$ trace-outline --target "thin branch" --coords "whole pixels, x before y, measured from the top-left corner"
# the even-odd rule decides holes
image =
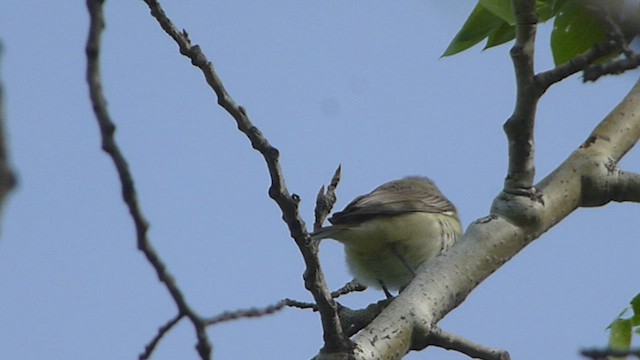
[[[139,204],[133,178],[126,160],[116,143],[114,135],[116,127],[108,112],[105,98],[101,83],[99,56],[101,43],[101,35],[104,28],[103,0],[86,0],[90,16],[90,22],[89,33],[86,45],[87,65],[86,77],[95,115],[100,128],[102,140],[102,148],[112,159],[117,170],[122,187],[122,194],[124,201],[127,205],[136,229],[138,249],[143,252],[147,259],[154,268],[159,279],[164,283],[177,306],[180,314],[188,317],[195,327],[198,339],[197,350],[203,360],[211,358],[211,344],[206,333],[204,324],[197,314],[191,309],[173,277],[169,272],[147,237],[148,223],[143,214]]]
[[[534,50],[536,30],[538,20],[535,10],[535,0],[512,0],[512,5],[516,22],[516,38],[515,43],[510,52],[514,66],[517,86],[517,97],[516,104],[513,114],[506,122],[503,127],[508,139],[509,147],[509,165],[504,190],[507,194],[526,195],[531,193],[535,173],[534,154],[534,126],[537,103],[543,91],[534,80]]]
[[[312,309],[313,311],[317,311],[317,305],[313,303],[299,301],[287,298],[283,300],[286,304],[286,306],[291,307],[302,309]]]
[[[316,199],[315,215],[314,230],[321,228],[326,218],[331,211],[336,201],[335,191],[340,180],[341,172],[341,164],[336,170],[325,193],[324,186],[320,189]]]
[[[605,349],[597,349],[585,349],[580,351],[580,354],[585,357],[590,358],[594,360],[602,360],[619,357],[624,357],[633,356],[640,359],[640,348],[634,349],[625,350]]]
[[[17,181],[16,176],[10,166],[6,147],[5,120],[3,87],[0,83],[0,206],[3,205],[7,195],[15,188]],[[1,43],[0,45],[0,55],[2,51]]]
[[[592,47],[592,48],[577,56],[568,62],[558,66],[550,70],[537,74],[535,78],[541,88],[545,91],[552,85],[559,82],[572,75],[584,70],[585,72],[585,77],[584,81],[587,81],[586,76],[588,70],[594,67],[589,68],[595,61],[620,49],[620,43],[614,40],[609,39],[605,41]]]
[[[306,289],[310,291],[318,305],[324,332],[323,336],[325,345],[324,350],[329,353],[342,351],[351,348],[352,344],[342,331],[337,311],[337,305],[330,294],[320,267],[317,242],[312,241],[306,230],[304,222],[298,212],[298,196],[290,195],[286,187],[279,161],[279,151],[271,145],[261,132],[250,120],[244,108],[236,104],[226,90],[221,80],[215,72],[212,64],[206,57],[198,45],[192,45],[188,35],[186,31],[179,32],[166,15],[158,1],[154,0],[144,0],[150,10],[152,15],[169,36],[177,43],[180,53],[189,58],[192,64],[200,69],[209,85],[216,95],[218,104],[226,110],[235,120],[239,130],[245,134],[253,146],[263,157],[267,165],[271,180],[269,195],[280,207],[283,219],[288,226],[291,236],[295,241],[301,252],[305,261],[306,269],[304,275]]]
[[[343,295],[345,295],[354,292],[359,292],[363,291],[367,289],[367,286],[360,284],[355,278],[340,288],[330,293],[333,298],[337,298]]]
[[[640,67],[640,55],[636,54],[632,54],[625,58],[604,64],[600,64],[592,66],[586,69],[583,74],[583,81],[585,82],[598,80],[601,77],[605,75],[613,75],[622,73]]]
[[[424,343],[425,347],[430,345],[436,346],[444,349],[457,351],[475,359],[494,360],[509,360],[510,356],[507,351],[490,348],[473,342],[454,334],[445,332],[436,326],[426,338]],[[413,350],[421,350],[423,348]]]
[[[607,34],[606,38],[602,43],[594,45],[592,48],[577,56],[572,60],[553,69],[541,73],[536,76],[536,79],[545,90],[550,86],[580,71],[584,71],[583,76],[583,82],[595,81],[602,76],[610,74],[619,74],[625,71],[636,68],[640,65],[640,58],[628,45],[628,41],[623,31],[616,20],[612,18],[610,12],[604,2],[587,2],[586,9],[592,12],[606,30]],[[606,56],[619,54],[620,53],[624,54],[624,58],[610,61],[604,64],[593,64],[598,60]]]
[[[149,359],[155,349],[160,341],[168,331],[172,329],[185,315],[179,313],[171,319],[166,323],[159,328],[157,333],[154,337],[145,348],[144,352],[139,355],[139,360],[144,360]]]
[[[251,318],[260,317],[272,314],[281,310],[287,306],[291,306],[292,303],[287,299],[284,299],[275,304],[260,308],[253,307],[253,308],[234,310],[236,311],[226,311],[221,314],[204,320],[204,321],[207,326],[217,324],[223,322],[245,318]],[[295,304],[299,304],[297,301]]]

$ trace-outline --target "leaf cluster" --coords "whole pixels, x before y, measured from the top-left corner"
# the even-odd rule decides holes
[[[551,47],[555,64],[561,65],[605,39],[607,31],[603,23],[580,3],[574,0],[536,0],[536,12],[539,22],[544,22],[553,19],[553,29],[551,35]],[[468,49],[486,39],[485,49],[491,48],[513,40],[516,35],[516,23],[512,7],[511,0],[479,0],[475,7],[442,56],[450,56]]]

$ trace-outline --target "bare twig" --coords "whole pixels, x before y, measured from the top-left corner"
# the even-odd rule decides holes
[[[99,56],[102,31],[104,27],[103,0],[87,0],[87,5],[90,15],[90,25],[86,48],[86,53],[88,62],[86,76],[89,87],[90,96],[96,118],[100,128],[102,140],[102,148],[112,159],[117,170],[122,187],[122,196],[128,207],[136,229],[138,250],[142,251],[155,270],[158,277],[165,285],[172,297],[178,308],[180,316],[187,316],[194,325],[198,340],[196,347],[202,360],[211,358],[211,345],[205,330],[205,325],[198,315],[191,309],[172,275],[168,271],[165,264],[160,258],[147,237],[148,223],[143,214],[138,202],[134,181],[127,162],[114,139],[115,125],[109,115],[101,83]]]
[[[335,191],[340,180],[341,172],[341,166],[338,166],[325,193],[324,186],[320,189],[316,199],[315,215],[314,230],[321,228],[326,218],[331,211],[336,201]]]
[[[265,136],[261,132],[250,120],[244,108],[236,104],[226,90],[221,80],[213,69],[213,65],[206,57],[198,45],[193,45],[186,31],[179,32],[165,13],[157,0],[144,0],[161,27],[178,44],[180,53],[189,58],[192,64],[200,69],[211,89],[215,92],[218,104],[226,110],[235,120],[239,130],[245,134],[253,146],[263,157],[267,165],[271,179],[271,185],[269,189],[269,196],[277,203],[281,210],[283,219],[288,226],[291,236],[295,241],[305,260],[306,268],[304,275],[306,289],[310,291],[318,305],[324,332],[324,351],[328,353],[337,352],[350,349],[352,345],[348,338],[343,334],[337,311],[337,305],[330,294],[320,267],[317,242],[313,242],[307,232],[304,222],[298,213],[298,200],[297,196],[290,195],[286,187],[279,161],[279,151],[269,143]]]
[[[444,349],[458,351],[474,359],[495,360],[509,360],[510,356],[508,352],[503,350],[489,348],[487,347],[473,342],[454,334],[448,333],[435,326],[427,337],[422,345],[432,345],[440,347]],[[414,345],[420,342],[414,341]]]
[[[245,309],[241,309],[233,311],[226,311],[221,314],[204,320],[206,325],[212,325],[223,322],[245,318],[260,317],[266,315],[272,314],[283,309],[284,307],[289,305],[288,299],[286,299],[278,302],[278,303],[261,308],[256,308],[256,307]]]
[[[360,292],[366,290],[367,288],[366,286],[361,284],[355,279],[353,279],[340,288],[330,293],[333,298],[337,298],[343,295],[350,294],[348,293],[355,292]]]
[[[313,303],[299,301],[287,298],[282,301],[285,301],[287,307],[293,307],[301,309],[312,309],[313,311],[317,311],[317,305]]]
[[[139,356],[139,360],[144,360],[149,359],[156,347],[160,341],[168,331],[172,329],[185,315],[179,313],[158,329],[158,332],[145,348],[144,352]]]
[[[632,54],[624,58],[604,64],[600,64],[592,66],[586,69],[583,74],[583,79],[585,82],[598,80],[601,77],[605,75],[611,75],[618,74],[640,67],[640,55],[636,54]]]

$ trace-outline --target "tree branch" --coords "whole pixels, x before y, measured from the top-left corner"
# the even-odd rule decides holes
[[[608,55],[615,55],[623,52],[627,58],[626,60],[635,56],[632,50],[628,48],[627,40],[623,31],[615,20],[611,16],[604,2],[594,2],[590,1],[583,4],[586,10],[599,19],[602,25],[607,31],[606,39],[601,43],[595,45],[590,49],[568,62],[548,71],[538,74],[536,78],[545,90],[554,83],[558,82],[571,75],[584,70],[584,81],[594,80],[604,74],[598,72],[605,67],[619,63],[618,61],[611,62],[605,65],[597,65],[589,67],[597,61]],[[625,70],[613,65],[619,73]]]
[[[336,201],[335,191],[340,180],[341,174],[341,166],[338,166],[331,180],[330,184],[325,193],[324,186],[320,189],[316,199],[315,213],[314,230],[321,228],[326,218],[331,211]]]
[[[585,72],[585,77],[584,81],[587,81],[586,76],[588,70],[589,72],[589,66],[602,57],[607,55],[620,48],[620,44],[614,40],[608,39],[605,41],[596,45],[570,61],[564,64],[558,66],[550,70],[536,74],[535,79],[541,88],[545,91],[552,85],[559,82],[572,75],[584,70]]]
[[[534,129],[536,109],[538,101],[543,92],[534,79],[534,50],[536,30],[538,20],[535,11],[535,0],[512,0],[512,5],[516,22],[516,36],[515,43],[510,52],[514,66],[517,86],[517,98],[514,111],[503,127],[508,139],[509,149],[509,164],[507,176],[505,182],[504,191],[509,194],[527,195],[533,193],[532,186],[535,174],[534,153]]]
[[[101,81],[99,57],[102,31],[105,25],[102,7],[104,0],[87,0],[86,4],[90,15],[90,24],[88,37],[86,45],[87,65],[86,78],[95,115],[100,128],[102,140],[102,148],[112,159],[118,173],[122,188],[122,195],[131,215],[136,229],[138,250],[142,251],[155,270],[158,277],[165,285],[177,306],[179,311],[179,316],[187,316],[194,326],[198,339],[196,347],[202,360],[211,358],[211,344],[206,333],[205,325],[201,318],[191,309],[172,275],[168,271],[165,264],[160,258],[147,237],[148,224],[139,205],[134,181],[127,162],[116,142],[114,135],[116,128],[107,110],[106,101],[102,87]]]
[[[287,299],[284,299],[275,304],[260,308],[251,308],[232,311],[226,311],[221,314],[204,320],[206,325],[212,325],[223,322],[245,318],[260,317],[266,315],[272,314],[283,309],[286,306],[298,307],[299,302],[292,302]]]
[[[582,356],[596,360],[603,360],[613,358],[611,357],[617,358],[633,356],[640,359],[640,348],[635,349],[624,350],[604,349],[585,349],[580,352]]]
[[[360,284],[357,280],[353,279],[340,288],[336,290],[331,292],[331,296],[334,298],[337,298],[343,295],[345,295],[354,292],[360,292],[365,290],[368,288],[364,285]]]
[[[628,95],[595,129],[587,142],[589,146],[581,145],[564,163],[535,186],[539,191],[539,197],[511,196],[500,195],[495,201],[490,215],[471,224],[462,238],[445,253],[420,267],[416,277],[388,307],[354,337],[355,349],[353,355],[355,359],[383,358],[388,359],[399,359],[412,349],[421,347],[415,341],[414,334],[431,335],[436,323],[465,300],[469,293],[485,279],[530,243],[582,205],[586,191],[584,187],[585,180],[605,176],[610,172],[611,164],[616,163],[630,150],[640,137],[640,80]],[[637,177],[622,173],[621,180],[635,185]],[[332,358],[327,356],[318,356],[318,360]]]
[[[424,345],[413,350],[420,350],[429,345],[433,345],[448,350],[454,350],[469,356],[470,358],[488,360],[510,360],[510,356],[507,351],[489,348],[479,344],[470,341],[457,335],[445,332],[439,328],[435,327],[429,335],[424,339],[425,341]]]
[[[640,55],[636,54],[633,54],[625,58],[604,64],[600,64],[592,66],[584,70],[583,78],[584,82],[593,81],[597,80],[604,75],[617,74],[640,67]]]
[[[7,195],[15,188],[17,181],[16,176],[10,166],[5,141],[6,141],[5,126],[4,97],[3,87],[0,83],[0,210],[4,203]],[[0,45],[0,55],[2,51],[1,43]]]
[[[149,359],[158,344],[163,337],[167,334],[169,330],[170,330],[185,316],[179,313],[158,329],[158,332],[145,348],[144,352],[139,355],[139,360],[144,360]]]
[[[612,185],[610,193],[610,197],[612,201],[623,202],[627,201],[634,202],[640,202],[640,174],[621,171],[619,172],[615,182]]]
[[[178,44],[180,53],[189,58],[192,64],[200,69],[209,85],[216,95],[218,104],[226,110],[235,120],[239,130],[245,134],[253,146],[263,157],[267,165],[271,179],[271,185],[269,189],[269,196],[277,203],[281,210],[283,219],[289,228],[290,234],[298,246],[304,258],[306,269],[304,274],[305,286],[312,294],[320,312],[324,333],[324,352],[340,352],[351,348],[352,344],[342,331],[337,311],[337,305],[331,296],[322,273],[318,256],[318,246],[317,242],[312,241],[306,230],[304,222],[298,212],[298,205],[299,199],[296,194],[290,195],[286,187],[279,161],[279,151],[269,143],[262,133],[250,120],[244,108],[237,105],[227,92],[221,80],[215,72],[212,64],[206,57],[198,45],[192,45],[188,35],[186,31],[179,32],[166,15],[158,1],[154,0],[144,0],[152,14],[162,28]]]

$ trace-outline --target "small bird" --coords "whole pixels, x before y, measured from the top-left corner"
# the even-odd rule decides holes
[[[455,206],[448,200],[431,180],[425,177],[411,176],[383,184],[369,193],[356,198],[346,206],[344,210],[335,213],[328,219],[332,225],[315,230],[311,235],[314,239],[335,239],[344,245],[347,264],[352,274],[359,283],[381,289],[390,297],[389,289],[396,290],[404,288],[414,277],[416,269],[424,262],[432,259],[449,248],[461,236],[462,230]]]

